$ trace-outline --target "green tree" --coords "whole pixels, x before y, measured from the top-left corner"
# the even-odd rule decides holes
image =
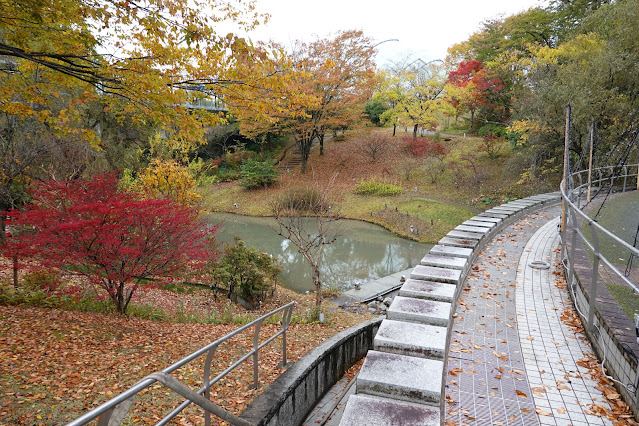
[[[369,119],[374,125],[378,126],[382,123],[380,118],[383,113],[388,109],[379,99],[373,99],[367,103],[365,107],[365,111]]]
[[[259,251],[253,247],[247,247],[244,241],[235,235],[233,244],[228,244],[225,248],[224,253],[219,262],[214,265],[212,273],[216,279],[228,287],[228,297],[233,298],[237,295],[247,300],[254,301],[261,301],[265,299],[267,292],[277,281],[277,275],[281,272],[282,268],[278,260],[263,252]]]
[[[250,189],[263,188],[274,184],[279,174],[275,166],[271,160],[262,161],[258,161],[254,159],[248,159],[245,163],[241,165],[241,180],[240,185],[245,188]]]

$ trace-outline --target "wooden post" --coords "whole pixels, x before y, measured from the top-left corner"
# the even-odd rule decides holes
[[[569,153],[570,137],[571,115],[571,107],[569,103],[566,107],[565,136],[564,162],[564,166],[563,187],[565,192],[568,193],[567,183],[568,185],[569,163]],[[566,204],[565,200],[562,200],[562,212],[561,233],[565,230],[567,219],[566,208]]]
[[[593,152],[594,142],[594,138],[595,124],[593,119],[591,124],[590,133],[590,139],[589,156],[588,179],[587,202],[590,202],[591,198],[592,170]]]

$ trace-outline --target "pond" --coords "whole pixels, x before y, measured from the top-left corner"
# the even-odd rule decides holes
[[[419,243],[399,237],[379,226],[355,220],[339,220],[339,237],[333,244],[325,246],[321,266],[321,281],[325,287],[347,290],[353,287],[356,282],[363,283],[395,273],[417,265],[424,255],[428,253],[432,245]],[[275,230],[276,224],[275,219],[243,216],[223,213],[213,213],[206,216],[206,221],[212,224],[223,223],[216,233],[216,238],[221,242],[233,242],[233,235],[237,235],[245,241],[248,246],[253,246],[278,258],[283,266],[283,272],[279,275],[282,285],[297,292],[302,292],[313,289],[311,269],[293,244],[276,234]],[[308,219],[309,226],[316,222],[312,219]]]

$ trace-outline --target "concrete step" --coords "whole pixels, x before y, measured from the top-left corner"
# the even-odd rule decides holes
[[[367,354],[364,362],[357,377],[356,388],[356,393],[380,396],[409,402],[439,406],[443,374],[443,361],[388,353],[370,350]]]
[[[387,318],[391,320],[405,321],[439,326],[448,327],[451,309],[451,304],[447,302],[428,300],[398,296],[396,296],[391,305],[387,310]]]
[[[446,235],[449,237],[454,238],[471,239],[480,240],[486,235],[482,233],[477,233],[458,230],[452,230]]]
[[[457,286],[453,284],[412,279],[408,279],[399,290],[399,296],[410,298],[424,299],[452,303],[457,287]]]
[[[400,321],[396,321],[385,319],[382,322],[375,336],[373,344],[374,350],[384,352],[417,357],[433,359],[443,359],[446,346],[447,328],[436,326],[411,323]]]
[[[469,248],[455,247],[446,246],[442,245],[436,245],[428,252],[431,254],[435,254],[445,256],[456,257],[469,258],[473,255],[473,250]],[[480,229],[486,229],[485,227]]]
[[[487,217],[479,215],[472,218],[470,219],[473,221],[477,221],[488,222],[496,224],[501,223],[503,219],[502,218],[494,217]]]
[[[528,200],[523,199],[525,200],[517,200],[513,201],[503,204],[503,206],[505,206],[510,207],[508,206],[517,207],[529,207],[537,203],[536,201]]]
[[[418,265],[413,270],[410,275],[410,279],[431,281],[455,284],[459,283],[461,276],[461,271],[457,269],[452,269],[437,267]]]
[[[455,228],[455,230],[460,231],[471,232],[475,233],[486,234],[490,232],[490,228],[473,226],[464,225],[460,225]]]
[[[438,243],[439,245],[443,245],[457,247],[474,248],[478,245],[479,241],[474,239],[463,239],[459,238],[443,237]]]
[[[491,228],[495,226],[497,224],[493,223],[484,221],[474,220],[473,219],[462,222],[462,225],[469,226],[473,226]]]
[[[546,201],[550,200],[559,199],[562,195],[558,192],[554,192],[556,193],[545,194],[541,194],[528,197],[524,200],[541,201]]]
[[[502,204],[501,206],[497,206],[486,211],[491,212],[497,213],[510,214],[515,213],[522,209],[518,208],[512,207],[504,207]]]
[[[463,270],[467,268],[468,264],[468,260],[465,258],[461,258],[448,256],[444,256],[432,254],[426,254],[420,262],[421,265],[426,266],[442,267],[445,268]]]
[[[531,197],[527,197],[523,200],[533,201],[537,202],[538,201],[544,201],[550,198],[542,194],[538,194],[540,195],[529,196]],[[551,198],[553,197],[549,197]]]
[[[356,394],[349,398],[340,422],[340,426],[430,426],[440,426],[440,409],[435,407],[362,394],[358,395]]]
[[[501,213],[491,213],[487,211],[483,212],[478,215],[479,217],[498,218],[503,220],[509,217],[509,214]]]

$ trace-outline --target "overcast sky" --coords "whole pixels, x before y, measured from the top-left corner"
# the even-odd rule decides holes
[[[546,3],[538,0],[369,0],[257,0],[258,10],[271,14],[270,22],[260,27],[249,36],[254,39],[263,40],[273,39],[289,47],[296,40],[311,41],[317,36],[323,38],[340,30],[360,29],[376,43],[389,39],[399,39],[381,44],[378,48],[377,62],[380,66],[389,61],[400,59],[409,55],[426,61],[445,58],[448,47],[465,39],[480,28],[480,24],[487,19],[514,14]]]

